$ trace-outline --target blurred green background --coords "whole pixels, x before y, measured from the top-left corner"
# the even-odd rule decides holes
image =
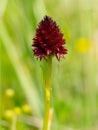
[[[98,0],[0,0],[0,63],[1,67],[0,92],[2,89],[1,97],[2,103],[0,106],[0,114],[1,118],[0,123],[2,130],[41,130],[42,123],[44,112],[44,82],[42,68],[44,68],[43,63],[34,58],[32,51],[32,39],[35,34],[35,30],[40,20],[46,15],[51,16],[57,23],[60,27],[63,33],[66,40],[66,48],[68,49],[68,53],[63,60],[63,57],[59,63],[54,56],[53,61],[52,84],[52,99],[51,106],[53,110],[53,117],[51,125],[51,130],[81,130],[79,129],[88,130],[93,130],[98,129],[98,49]]]

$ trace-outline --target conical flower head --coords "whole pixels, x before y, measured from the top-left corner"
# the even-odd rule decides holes
[[[38,28],[36,30],[36,34],[34,38],[33,37],[33,42],[32,46],[34,47],[33,51],[35,56],[41,60],[41,59],[45,58],[49,55],[55,55],[58,60],[60,60],[60,56],[64,56],[62,55],[67,54],[67,49],[64,48],[64,46],[65,42],[66,43],[64,38],[63,40],[63,35],[60,30],[55,21],[53,21],[51,17],[47,16],[45,16],[43,20],[39,23]]]

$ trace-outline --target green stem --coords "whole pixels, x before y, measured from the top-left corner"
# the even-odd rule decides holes
[[[47,69],[46,78],[45,91],[45,110],[44,119],[43,126],[43,130],[48,130],[48,125],[49,115],[50,105],[51,91],[51,77],[52,63],[52,57],[50,57],[52,56],[48,57],[47,62]]]

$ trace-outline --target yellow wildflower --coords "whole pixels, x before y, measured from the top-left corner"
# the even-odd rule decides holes
[[[13,110],[16,115],[22,114],[21,113],[21,108],[19,107],[15,107]]]
[[[22,106],[23,111],[26,113],[32,112],[31,111],[31,107],[27,104],[26,104]]]
[[[4,117],[7,119],[12,119],[14,114],[12,110],[6,110],[4,114]]]
[[[78,39],[76,43],[76,47],[77,51],[81,53],[85,53],[88,52],[88,51],[90,47],[90,43],[88,39],[84,38],[79,38],[81,39]]]
[[[9,88],[9,90],[8,88],[5,92],[6,96],[11,97],[13,97],[15,93],[14,90]]]

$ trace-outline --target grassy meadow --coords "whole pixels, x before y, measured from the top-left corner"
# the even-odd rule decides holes
[[[98,0],[0,0],[0,130],[41,130],[44,115],[45,95],[45,82],[43,77],[45,70],[46,61],[40,61],[35,58],[32,51],[32,39],[35,35],[35,31],[40,20],[46,15],[50,16],[56,21],[64,35],[64,37],[66,40],[66,47],[68,50],[68,54],[58,62],[56,58],[53,58],[52,71],[52,87],[51,110],[51,115],[52,121],[50,122],[51,130],[98,130],[98,12]]]

